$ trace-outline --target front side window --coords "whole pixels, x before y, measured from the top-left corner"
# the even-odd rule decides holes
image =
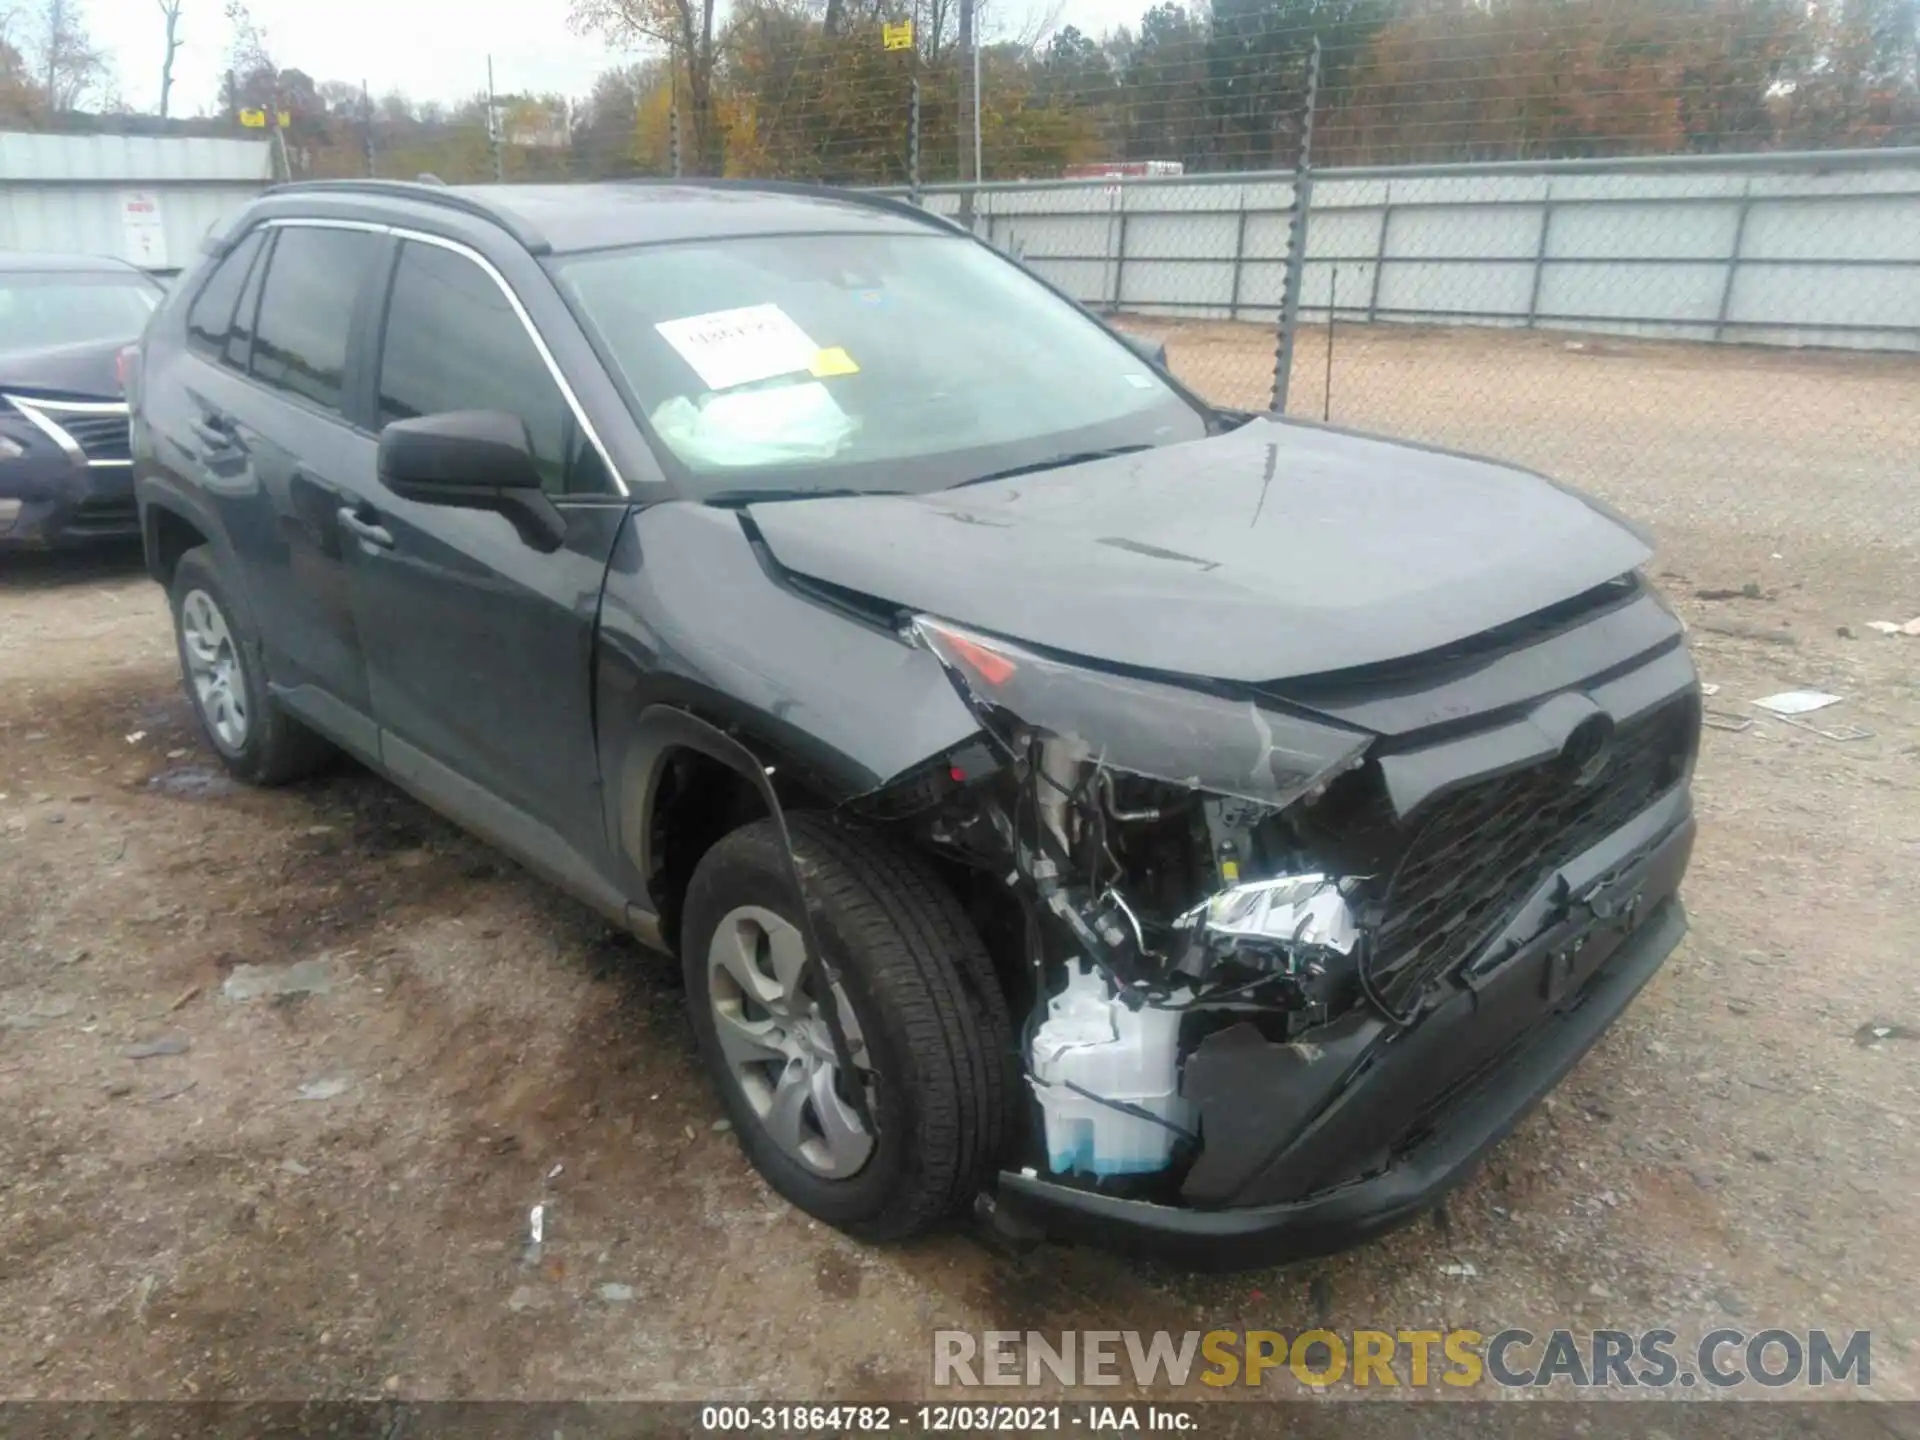
[[[380,424],[439,413],[478,410],[502,412],[522,418],[544,488],[552,494],[604,490],[604,471],[540,354],[497,283],[469,258],[438,246],[407,241],[396,266],[382,341],[378,400]]]
[[[611,358],[639,418],[679,466],[683,483],[696,495],[755,489],[930,491],[1017,466],[1039,465],[1084,451],[1166,445],[1206,434],[1206,417],[1127,347],[1017,266],[963,236],[928,234],[831,234],[732,238],[654,245],[574,257],[555,266],[564,293]]]
[[[0,354],[105,342],[132,343],[139,336],[162,295],[161,289],[145,276],[131,270],[98,272],[52,271],[0,273]]]
[[[352,316],[360,288],[380,249],[381,238],[365,231],[290,225],[280,230],[265,275],[251,351],[250,372],[260,381],[304,398],[324,408],[344,413],[344,378]]]
[[[266,231],[256,229],[243,238],[219,263],[196,297],[188,313],[187,325],[189,340],[195,347],[216,355],[224,353],[242,291],[265,244]]]

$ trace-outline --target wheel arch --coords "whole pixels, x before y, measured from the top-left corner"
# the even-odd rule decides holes
[[[724,835],[755,819],[770,818],[777,824],[798,889],[806,893],[797,867],[793,867],[792,842],[776,780],[777,765],[723,729],[676,705],[657,703],[641,711],[629,730],[618,790],[619,843],[646,888],[665,945],[677,949],[681,901],[698,860]]]
[[[202,521],[171,501],[149,501],[142,519],[142,536],[145,561],[150,576],[164,587],[170,587],[180,558],[189,550],[212,543],[212,534]]]

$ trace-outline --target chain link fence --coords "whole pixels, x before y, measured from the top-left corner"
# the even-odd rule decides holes
[[[1275,367],[1288,324],[1288,266],[1297,180],[1291,176],[1153,178],[928,190],[927,206],[957,217],[967,201],[975,231],[1124,328],[1165,340],[1174,372],[1210,401],[1243,408],[1266,408],[1508,458],[1587,485],[1654,470],[1679,482],[1707,472],[1889,481],[1905,468],[1920,398],[1920,151],[1891,150],[1795,156],[1707,157],[1327,170],[1311,178],[1289,372],[1277,388]]]
[[[1642,514],[1682,502],[1690,478],[1751,475],[1871,514],[1907,480],[1920,393],[1920,0],[1283,0],[1157,4],[1104,36],[1061,27],[1030,38],[991,29],[969,47],[963,0],[738,0],[707,29],[674,23],[657,59],[607,72],[581,102],[511,93],[511,67],[464,107],[416,106],[325,84],[287,101],[286,162],[296,176],[433,174],[453,184],[715,174],[885,188],[952,217],[1122,327],[1166,339],[1173,371],[1208,399],[1489,453],[1605,490],[1622,476],[1660,476],[1670,491],[1635,498]],[[641,0],[598,0],[588,19],[630,42],[657,19]]]

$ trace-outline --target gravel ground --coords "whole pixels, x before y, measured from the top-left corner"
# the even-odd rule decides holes
[[[1920,494],[1912,464],[1920,363],[1619,346],[1569,351],[1558,338],[1407,334],[1339,339],[1333,418],[1510,452],[1593,488],[1658,530],[1662,581],[1689,622],[1716,708],[1747,716],[1751,697],[1808,685],[1848,697],[1819,721],[1868,727],[1872,738],[1843,744],[1770,720],[1707,735],[1696,787],[1703,828],[1687,892],[1695,928],[1682,950],[1559,1091],[1433,1219],[1330,1262],[1237,1277],[1197,1277],[1060,1246],[1012,1255],[964,1229],[903,1248],[864,1249],[788,1210],[750,1173],[695,1065],[674,969],[370,776],[351,771],[271,794],[230,786],[199,739],[177,683],[163,598],[128,557],[0,564],[0,1242],[0,1396],[261,1398],[322,1396],[910,1398],[930,1393],[932,1330],[1527,1326],[1871,1328],[1876,1395],[1915,1398],[1920,1362],[1911,1277],[1920,1269],[1920,967],[1920,639],[1884,639],[1862,622],[1920,615]],[[1259,396],[1263,331],[1210,325],[1172,332],[1175,366]],[[299,993],[233,998],[294,961]],[[545,1245],[528,1252],[529,1208],[544,1204]]]

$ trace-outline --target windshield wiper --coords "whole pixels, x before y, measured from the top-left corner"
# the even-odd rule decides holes
[[[719,491],[699,497],[703,503],[719,507],[736,507],[790,500],[902,495],[907,492],[888,489],[781,487],[738,488]]]
[[[959,488],[1027,474],[1036,473],[1145,451],[1156,447],[1148,444],[1138,443],[1106,448],[1065,453],[1042,460],[998,470],[957,482],[952,488]]]

